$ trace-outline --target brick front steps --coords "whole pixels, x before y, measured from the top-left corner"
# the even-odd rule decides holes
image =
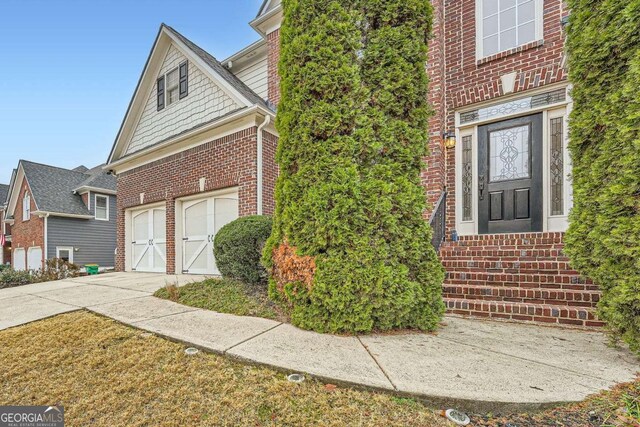
[[[504,234],[473,236],[463,236],[456,242],[445,242],[440,250],[440,256],[447,273],[443,289],[443,295],[449,313],[456,315],[582,327],[599,327],[604,324],[595,317],[595,308],[600,298],[598,287],[570,267],[568,258],[563,253],[563,233],[528,233],[524,234]]]

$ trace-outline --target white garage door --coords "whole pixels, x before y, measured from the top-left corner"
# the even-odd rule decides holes
[[[20,271],[26,269],[26,263],[25,250],[22,248],[16,248],[13,252],[13,266],[14,270]]]
[[[225,225],[238,218],[238,199],[233,197],[226,196],[222,197],[213,197],[194,201],[184,202],[182,215],[183,221],[183,244],[182,251],[183,273],[194,274],[218,274],[213,253],[213,243],[215,235]]]
[[[27,252],[27,268],[30,270],[42,270],[42,249],[39,247],[30,247]]]
[[[166,208],[155,208],[132,213],[132,234],[131,251],[132,270],[146,272],[166,272]]]

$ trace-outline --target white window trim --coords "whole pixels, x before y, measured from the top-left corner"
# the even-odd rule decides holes
[[[102,221],[109,221],[110,217],[110,213],[109,204],[110,200],[108,195],[104,195],[96,194],[94,196],[94,216],[95,220]],[[97,213],[97,199],[100,198],[105,198],[106,200],[106,218],[98,218]]]
[[[498,55],[503,52],[508,51],[506,50],[500,51],[486,56],[483,51],[483,18],[482,11],[483,0],[476,0],[475,5],[476,41],[476,60],[478,61],[491,56]],[[544,16],[543,12],[544,7],[543,0],[534,0],[535,6],[535,39],[529,43],[537,41],[542,41],[544,37]],[[517,49],[520,45],[507,50]]]
[[[73,263],[73,259],[74,249],[73,247],[56,247],[56,258],[60,259],[60,252],[63,251],[68,251],[69,253],[69,263]]]
[[[165,88],[164,92],[165,100],[165,108],[167,108],[178,103],[180,100],[180,93],[179,95],[180,87],[180,64],[178,66],[166,72],[164,76]],[[174,71],[177,72],[178,78],[177,80],[178,98],[177,100],[171,103],[169,101],[169,92],[168,79],[168,75]]]
[[[26,192],[23,198],[22,215],[22,221],[25,222],[30,220],[31,212],[31,198],[29,194],[27,193]]]

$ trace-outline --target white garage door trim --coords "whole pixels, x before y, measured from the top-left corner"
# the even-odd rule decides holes
[[[30,247],[27,252],[27,268],[30,270],[42,270],[42,247]]]
[[[23,248],[16,248],[13,252],[13,269],[17,271],[22,271],[26,269],[26,256],[25,249]]]
[[[149,272],[166,272],[166,207],[152,207],[130,212],[131,217],[131,230],[128,247],[132,271]]]
[[[239,217],[239,206],[237,190],[215,193],[202,197],[181,200],[179,209],[180,217],[176,242],[178,258],[181,264],[180,271],[184,274],[210,274],[215,275],[219,274],[213,253],[213,244],[216,233],[224,226]]]

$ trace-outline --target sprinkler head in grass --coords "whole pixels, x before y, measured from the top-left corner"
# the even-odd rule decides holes
[[[302,383],[305,379],[304,375],[300,374],[292,374],[287,377],[287,378],[289,382],[298,383]]]
[[[458,425],[463,426],[469,425],[470,423],[470,418],[465,414],[461,412],[454,409],[449,409],[445,411],[446,418]]]
[[[199,353],[199,350],[196,348],[190,347],[185,350],[185,354],[189,356],[193,356]]]

